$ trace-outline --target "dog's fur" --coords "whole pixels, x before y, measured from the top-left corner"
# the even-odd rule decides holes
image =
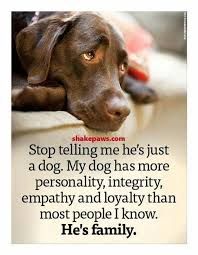
[[[97,14],[89,12],[74,12],[62,13],[42,14],[37,22],[30,23],[34,13],[13,13],[13,81],[12,104],[13,109],[26,111],[47,110],[66,110],[78,118],[83,120],[88,127],[105,131],[113,131],[118,130],[130,111],[123,90],[131,94],[132,98],[139,103],[149,103],[155,101],[157,97],[154,91],[148,87],[139,84],[127,75],[127,54],[123,40],[119,33],[103,18]]]

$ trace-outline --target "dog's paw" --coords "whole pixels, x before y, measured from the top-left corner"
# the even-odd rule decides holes
[[[20,97],[22,93],[22,89],[12,89],[11,100],[11,105],[13,110],[18,109],[16,108],[20,108],[21,102]]]
[[[129,93],[134,101],[139,104],[147,104],[152,103],[157,101],[158,99],[157,93],[151,88],[147,86],[143,85],[141,85],[137,88],[132,90],[130,94],[130,91]]]
[[[122,87],[127,93],[129,93],[134,101],[135,102],[139,104],[147,104],[155,102],[158,100],[158,96],[154,89],[150,88],[149,86],[144,84],[140,81],[138,81],[128,76],[126,77],[125,77]]]

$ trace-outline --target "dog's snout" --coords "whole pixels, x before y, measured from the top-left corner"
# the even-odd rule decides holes
[[[130,112],[130,110],[128,106],[127,101],[123,98],[115,97],[108,101],[106,108],[108,114],[111,118],[118,119],[122,119],[128,116]]]

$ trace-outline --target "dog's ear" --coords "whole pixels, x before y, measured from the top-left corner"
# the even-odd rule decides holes
[[[53,49],[56,44],[58,40],[59,36],[66,32],[66,30],[70,28],[73,23],[76,19],[76,15],[71,16],[67,17],[63,16],[57,16],[41,20],[37,23],[30,25],[18,33],[16,40],[16,47],[18,55],[22,64],[28,75],[28,84],[38,84],[44,82],[47,78],[48,72],[49,70],[51,57]]]

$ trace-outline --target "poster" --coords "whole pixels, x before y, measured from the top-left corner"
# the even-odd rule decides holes
[[[187,226],[186,221],[187,174],[186,161],[186,113],[187,87],[186,74],[187,12],[113,12],[109,13],[81,12],[37,12],[12,12],[12,75],[13,79],[12,104],[12,243],[59,243],[118,244],[149,243],[182,244],[186,243]]]

